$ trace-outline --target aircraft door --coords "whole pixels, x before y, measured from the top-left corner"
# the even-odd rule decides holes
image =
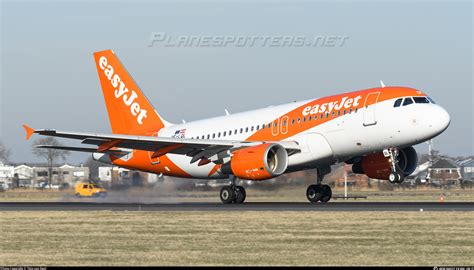
[[[271,124],[272,135],[274,136],[278,136],[279,134],[279,125],[280,119],[276,119],[278,120],[273,121]]]
[[[363,110],[363,125],[365,126],[369,126],[374,125],[377,123],[376,118],[376,107],[380,92],[373,92],[375,93],[371,93],[366,97]]]
[[[287,134],[288,132],[289,121],[289,117],[288,116],[284,116],[281,121],[281,125],[280,132],[282,134]]]

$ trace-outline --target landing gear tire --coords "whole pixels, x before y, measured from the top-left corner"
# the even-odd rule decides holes
[[[390,183],[394,184],[395,183],[399,183],[403,182],[404,179],[403,178],[401,174],[397,172],[392,172],[391,174],[390,172],[389,178],[390,179],[388,179]]]
[[[310,185],[307,189],[306,195],[308,200],[313,203],[319,202],[322,196],[321,187],[321,185]]]
[[[235,191],[234,189],[235,195],[234,202],[239,204],[244,202],[246,198],[246,193],[245,189],[241,186],[236,186]]]
[[[223,186],[220,192],[220,198],[223,204],[228,204],[232,203],[235,199],[235,193],[232,187],[230,186]]]
[[[322,203],[326,203],[327,202],[331,199],[332,195],[332,191],[330,186],[328,185],[322,185],[321,188],[322,195],[320,200]]]

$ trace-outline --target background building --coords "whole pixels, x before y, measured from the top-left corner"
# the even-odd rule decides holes
[[[52,169],[52,185],[59,186],[63,185],[70,186],[74,186],[75,183],[79,181],[85,181],[89,180],[89,168],[82,166],[77,167],[65,164],[61,166],[54,166]],[[44,166],[34,166],[33,169],[32,185],[37,187],[42,183],[48,182],[49,177],[49,168]]]
[[[12,184],[12,179],[14,175],[14,167],[9,165],[6,165],[0,162],[0,188],[5,189],[10,188]]]
[[[14,167],[14,175],[18,181],[18,187],[31,187],[33,186],[34,176],[34,168],[25,164],[24,164]]]
[[[428,170],[428,178],[431,185],[438,186],[447,186],[460,185],[461,181],[461,170],[459,166],[453,161],[447,158],[441,158],[434,162],[433,164]]]
[[[474,182],[474,158],[470,157],[472,158],[469,158],[459,162],[459,164],[461,168],[461,173],[463,185],[468,185],[472,186]]]

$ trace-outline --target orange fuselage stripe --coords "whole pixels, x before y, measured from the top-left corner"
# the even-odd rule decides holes
[[[358,105],[350,108],[354,111],[355,109],[359,110],[365,106],[369,106],[374,104],[374,100],[368,100],[369,102],[365,105],[365,101],[368,95],[372,93],[381,92],[377,102],[378,103],[399,97],[410,96],[420,96],[425,95],[421,92],[414,89],[402,87],[386,87],[384,88],[376,88],[336,95],[317,99],[309,102],[273,120],[271,124],[272,126],[276,122],[280,129],[282,119],[287,119],[286,128],[287,132],[284,134],[280,132],[274,136],[272,133],[272,128],[260,129],[245,140],[250,141],[264,141],[268,140],[277,141],[283,140],[330,121],[336,118],[344,115],[342,111],[346,110],[346,115],[350,109],[342,107],[338,110],[333,110],[329,113],[329,117],[326,117],[325,112],[323,117],[321,117],[322,113],[311,114],[313,120],[303,122],[304,115],[302,113],[306,107],[314,107],[317,105],[327,104],[331,102],[340,101],[346,97],[352,99],[359,97]],[[293,118],[295,120],[295,124],[291,124]],[[317,119],[313,119],[316,115]],[[298,123],[298,118],[301,121]]]

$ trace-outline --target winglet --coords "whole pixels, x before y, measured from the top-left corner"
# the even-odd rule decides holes
[[[27,125],[25,124],[23,125],[22,125],[26,132],[26,140],[29,140],[31,136],[35,133],[35,130]]]

